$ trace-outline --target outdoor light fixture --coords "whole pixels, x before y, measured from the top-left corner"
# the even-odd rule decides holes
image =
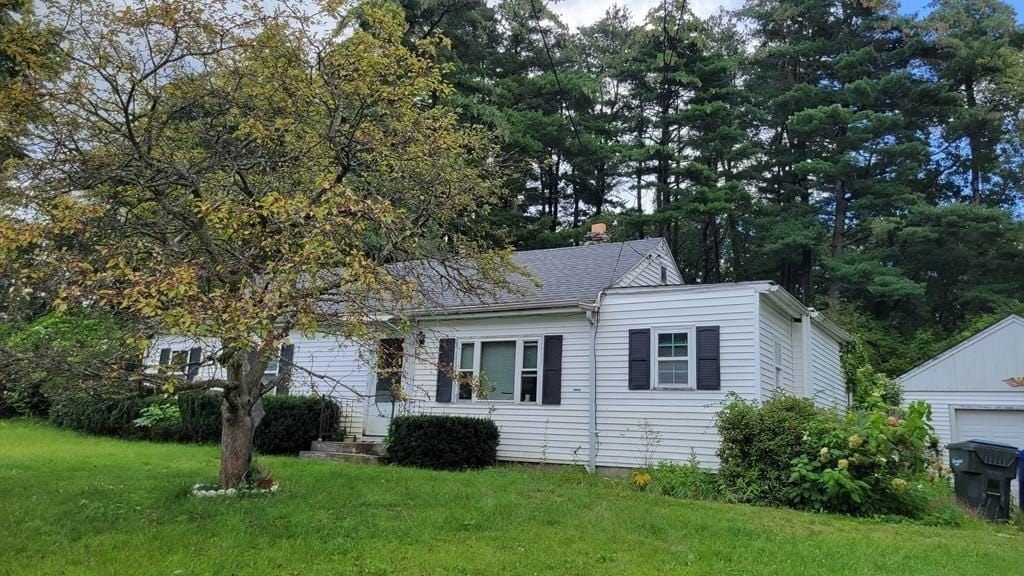
[[[416,334],[416,341],[419,346],[423,346],[425,343],[426,338],[424,332],[420,329]]]

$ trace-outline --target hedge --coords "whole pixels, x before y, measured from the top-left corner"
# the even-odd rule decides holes
[[[338,405],[331,400],[308,396],[267,396],[263,398],[264,416],[256,432],[254,444],[257,451],[266,454],[294,454],[309,449],[311,442],[320,437],[321,415],[325,426],[323,437],[345,435],[337,426],[339,414]],[[216,443],[220,441],[221,429],[220,396],[212,393],[189,393],[179,396],[178,401],[182,419],[182,437],[184,441],[202,443]]]
[[[455,416],[431,415],[410,415],[393,418],[387,439],[387,453],[389,461],[400,465],[443,470],[457,470],[486,467],[495,464],[497,459],[497,449],[500,434],[495,424],[489,419]]]
[[[254,442],[257,451],[266,454],[297,454],[301,451],[309,449],[312,442],[320,437],[321,409],[323,409],[325,429],[323,433],[325,438],[336,435],[339,407],[334,401],[305,396],[269,396],[264,398],[265,416],[256,431]]]
[[[221,434],[220,396],[213,393],[190,392],[178,396],[176,400],[181,416],[180,424],[174,426],[140,427],[133,423],[144,409],[154,403],[175,402],[159,396],[139,397],[103,398],[82,393],[66,394],[53,400],[49,417],[56,425],[92,434],[159,441],[206,443],[219,443]],[[345,433],[337,427],[339,412],[338,404],[330,400],[305,396],[268,396],[263,398],[264,416],[256,432],[254,444],[257,451],[266,454],[295,454],[310,447],[311,442],[319,438],[322,409],[325,426],[324,437],[330,437]]]
[[[50,421],[58,426],[96,435],[112,436],[130,439],[140,439],[156,441],[179,441],[181,437],[180,428],[165,426],[150,428],[137,427],[134,423],[144,409],[153,404],[169,402],[165,398],[158,396],[139,397],[135,396],[111,397],[104,397],[81,393],[72,393],[53,398],[48,417]]]

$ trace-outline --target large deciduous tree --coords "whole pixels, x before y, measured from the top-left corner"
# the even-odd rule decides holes
[[[480,292],[506,287],[507,253],[486,248],[479,223],[501,196],[499,168],[490,140],[477,130],[460,127],[452,110],[437,104],[450,90],[432,56],[444,42],[430,33],[409,43],[400,9],[388,3],[324,3],[314,15],[285,6],[270,14],[259,3],[159,1],[123,5],[54,3],[46,16],[65,25],[61,49],[67,65],[55,80],[40,83],[44,114],[25,146],[32,152],[21,168],[17,209],[27,223],[41,230],[34,255],[63,272],[62,302],[112,306],[137,318],[154,333],[190,334],[219,342],[219,350],[199,362],[225,366],[225,380],[187,381],[158,373],[146,375],[169,389],[222,387],[221,483],[230,488],[242,482],[251,463],[251,439],[261,413],[261,397],[281,382],[263,380],[264,370],[292,331],[328,331],[354,340],[374,337],[382,317],[401,327],[404,311],[430,297],[423,287]],[[424,266],[393,266],[400,261],[422,261]]]

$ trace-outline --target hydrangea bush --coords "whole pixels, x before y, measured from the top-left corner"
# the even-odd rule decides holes
[[[785,505],[798,508],[863,515],[897,515],[920,519],[929,513],[937,496],[950,492],[938,451],[938,442],[932,426],[930,405],[916,401],[904,409],[887,406],[881,394],[875,394],[859,407],[846,413],[816,409],[810,399],[786,397],[773,398],[758,404],[735,398],[719,413],[719,430],[722,437],[720,478],[725,489],[736,499],[762,505]]]
[[[864,409],[850,412],[843,417],[823,418],[814,436],[808,435],[805,440],[806,445],[817,449],[815,453],[802,455],[793,461],[790,487],[787,493],[794,506],[820,510],[860,514],[894,514],[917,517],[923,514],[927,505],[922,489],[920,496],[914,493],[920,483],[928,480],[928,474],[938,463],[937,441],[931,422],[931,408],[927,403],[916,401],[903,410],[887,408],[877,397],[872,404]]]

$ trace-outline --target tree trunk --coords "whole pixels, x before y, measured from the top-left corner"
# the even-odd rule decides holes
[[[221,402],[222,430],[221,440],[220,479],[221,486],[225,488],[237,488],[244,480],[251,467],[254,435],[257,427],[263,416],[263,408],[261,400],[261,379],[267,364],[267,360],[253,358],[238,364],[227,366],[227,381]]]
[[[229,396],[226,392],[221,404],[222,420],[220,483],[223,488],[237,488],[244,480],[251,466],[252,452],[252,442],[255,429],[250,406],[246,406],[247,402],[237,403],[233,400],[229,400]],[[238,396],[237,391],[230,396]]]
[[[662,124],[656,168],[656,184],[657,212],[668,207],[670,195],[670,177],[671,167],[670,158],[667,152],[670,141],[670,133],[666,118],[668,117],[669,109],[663,105],[662,110]],[[659,236],[669,240],[669,223],[662,214],[659,220]]]
[[[709,283],[716,283],[720,281],[720,259],[721,255],[720,236],[718,221],[715,215],[711,214],[704,214],[702,235],[703,239],[703,268],[704,282]]]
[[[978,137],[973,127],[968,135],[968,144],[970,152],[970,184],[972,204],[979,205],[983,202],[980,187],[980,180],[981,178],[979,164],[977,158],[977,151],[978,147],[977,140]],[[977,105],[975,90],[973,81],[969,80],[965,83],[966,101],[969,110],[974,109]]]
[[[739,226],[736,217],[730,213],[727,217],[727,222],[729,238],[729,254],[731,258],[731,281],[737,281],[748,280],[743,269],[742,250],[743,248],[739,230]]]
[[[636,176],[636,184],[635,188],[636,196],[636,208],[639,214],[643,214],[643,200],[642,196],[643,182],[643,172],[645,164],[640,160],[637,165]]]
[[[807,306],[812,306],[814,297],[813,284],[813,253],[811,248],[806,247],[801,250],[801,292],[802,302]]]
[[[834,224],[831,245],[832,252],[831,255],[833,259],[838,259],[842,257],[845,251],[845,230],[848,206],[848,200],[846,196],[845,183],[842,179],[836,181],[835,194],[835,211]],[[840,293],[839,285],[835,278],[832,278],[829,289],[829,297],[830,303],[834,306],[838,304]]]

